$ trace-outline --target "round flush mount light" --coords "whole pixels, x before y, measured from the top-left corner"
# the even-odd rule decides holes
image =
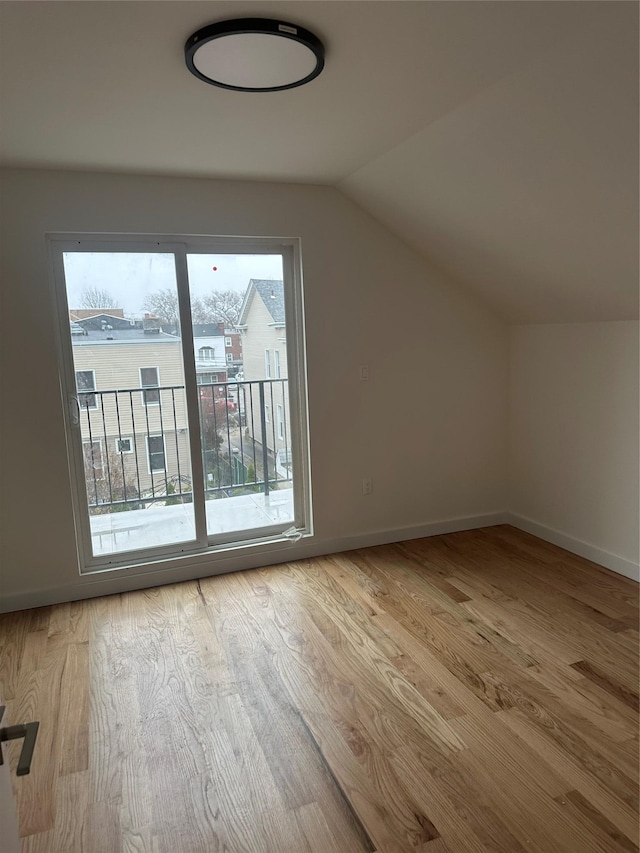
[[[258,18],[246,18],[215,23],[198,30],[185,43],[185,58],[187,66],[194,75],[207,83],[231,90],[255,92],[279,91],[297,87],[309,82],[320,74],[324,65],[324,48],[320,40],[311,32],[301,27],[280,21]]]

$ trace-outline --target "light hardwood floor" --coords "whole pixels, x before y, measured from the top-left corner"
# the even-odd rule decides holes
[[[464,853],[468,851],[609,853],[638,850],[638,635],[637,584],[506,525],[362,550],[265,569],[1,616],[0,689],[13,722],[40,719],[41,728],[31,775],[15,780],[24,853],[118,853],[126,851],[245,853]]]

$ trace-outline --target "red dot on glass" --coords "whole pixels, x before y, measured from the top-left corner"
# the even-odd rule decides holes
[[[212,271],[217,271],[217,267],[215,266],[211,268],[214,270]]]

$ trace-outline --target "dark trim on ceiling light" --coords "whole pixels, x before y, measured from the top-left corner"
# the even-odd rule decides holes
[[[324,66],[324,45],[314,34],[302,27],[278,20],[258,18],[245,18],[223,21],[203,27],[190,36],[184,46],[185,60],[189,71],[202,81],[223,88],[236,91],[260,92],[281,91],[301,86],[311,81],[320,74]],[[242,34],[268,34],[293,40],[305,46],[316,56],[316,68],[304,78],[285,85],[265,88],[261,87],[251,88],[231,85],[210,78],[201,73],[194,64],[194,58],[197,51],[203,44],[224,36]]]

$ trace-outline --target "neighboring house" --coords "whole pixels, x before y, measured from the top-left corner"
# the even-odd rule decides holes
[[[190,470],[181,340],[177,334],[168,334],[157,317],[146,315],[142,321],[131,321],[117,314],[97,313],[83,318],[74,310],[69,316],[78,318],[70,322],[75,366],[89,503],[94,505],[165,494],[167,488],[179,491],[179,481],[189,491]],[[204,386],[227,382],[226,334],[216,324],[195,324],[193,334],[197,383]],[[203,399],[226,397],[226,388],[222,386],[200,391]]]
[[[225,328],[223,323],[204,323],[194,324],[193,329],[194,340],[196,344],[196,360],[198,360],[198,350],[203,344],[203,338],[210,338],[210,344],[216,351],[215,359],[222,362],[229,378],[232,378],[241,369],[243,363],[241,334],[235,329]]]
[[[129,329],[137,327],[136,321],[124,318],[123,313],[123,309],[111,309],[108,311],[102,311],[94,310],[81,312],[77,309],[69,312],[70,320],[73,324],[80,327],[86,331],[96,331],[112,329]]]
[[[193,328],[194,349],[198,382],[204,384],[211,382],[224,382],[236,375],[242,367],[242,349],[241,336],[237,329],[225,328],[223,323],[193,323]],[[162,330],[176,336],[180,336],[180,328],[178,323],[167,323],[162,320]],[[219,375],[217,379],[205,378],[215,374]]]
[[[243,367],[242,334],[236,329],[226,328],[222,327],[222,331],[224,335],[225,351],[225,359],[231,376],[235,376]]]
[[[193,324],[194,351],[196,368],[196,380],[199,385],[204,385],[227,382],[228,367],[225,355],[225,339],[222,331],[215,322],[210,324]],[[224,388],[216,388],[216,396],[225,396]]]
[[[242,335],[243,370],[245,382],[256,381],[255,385],[250,385],[254,403],[253,428],[256,437],[261,436],[261,425],[256,404],[261,384],[264,392],[264,413],[266,424],[266,444],[275,456],[276,465],[281,473],[287,469],[290,463],[291,432],[289,418],[288,383],[284,289],[283,280],[263,280],[251,279],[243,301],[238,327]],[[265,380],[262,384],[256,380]]]
[[[148,328],[92,329],[81,335],[72,334],[72,338],[89,503],[96,504],[124,499],[124,484],[129,498],[132,488],[139,495],[164,494],[169,483],[179,491],[179,479],[185,485],[190,477],[188,437],[180,338],[163,332],[151,322]]]

